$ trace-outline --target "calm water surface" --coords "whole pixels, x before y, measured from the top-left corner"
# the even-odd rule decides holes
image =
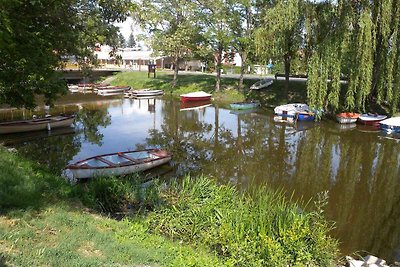
[[[283,189],[296,199],[306,200],[316,197],[319,192],[328,191],[329,199],[325,215],[337,224],[332,234],[340,240],[342,252],[346,254],[358,251],[366,251],[390,260],[400,260],[400,141],[385,136],[373,129],[351,125],[345,128],[332,121],[293,125],[274,121],[272,110],[263,109],[247,113],[236,114],[229,110],[214,105],[194,110],[183,110],[179,101],[168,99],[152,99],[132,100],[115,99],[99,101],[78,105],[58,106],[51,111],[55,114],[77,112],[76,127],[46,132],[0,136],[0,141],[15,147],[29,158],[49,166],[51,170],[58,172],[70,162],[98,154],[151,147],[165,148],[173,152],[172,171],[176,175],[195,174],[204,174],[224,183],[233,183],[245,188],[265,183],[273,189]],[[23,114],[19,111],[0,112],[0,120],[8,120],[31,116],[32,112]]]

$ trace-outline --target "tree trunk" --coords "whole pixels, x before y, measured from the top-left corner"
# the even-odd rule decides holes
[[[176,87],[178,77],[179,65],[178,67],[179,61],[179,56],[177,55],[175,55],[174,60],[174,74],[172,84],[173,89],[175,87]]]
[[[239,56],[241,57],[241,65],[240,72],[239,85],[239,89],[241,92],[244,88],[243,84],[244,76],[245,68],[246,70],[247,53],[243,52],[239,52]]]
[[[283,92],[283,95],[286,100],[288,100],[289,82],[290,69],[291,63],[291,56],[289,55],[285,55],[284,61],[285,77],[285,84]]]
[[[218,92],[220,91],[221,78],[221,74],[222,56],[223,48],[221,44],[219,42],[218,47],[218,49],[216,57],[216,80],[215,91]]]

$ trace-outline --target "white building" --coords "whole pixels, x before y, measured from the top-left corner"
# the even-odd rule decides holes
[[[142,50],[139,48],[120,48],[113,54],[112,48],[108,46],[101,46],[99,51],[94,51],[101,66],[107,68],[117,68],[115,67],[137,70],[147,70],[147,64],[154,64],[161,57],[154,57],[151,50]]]

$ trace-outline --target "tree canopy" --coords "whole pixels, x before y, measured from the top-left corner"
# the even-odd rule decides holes
[[[93,53],[96,43],[116,45],[118,30],[112,23],[116,21],[123,21],[127,15],[130,4],[130,0],[114,0],[110,1],[98,0],[66,0],[60,1],[38,0],[33,1],[27,0],[0,0],[0,103],[5,103],[17,107],[34,108],[36,95],[43,95],[47,104],[51,104],[56,97],[67,90],[65,83],[56,71],[57,68],[62,68],[63,59],[73,58],[84,65],[94,61]]]

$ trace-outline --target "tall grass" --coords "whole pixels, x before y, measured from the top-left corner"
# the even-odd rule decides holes
[[[303,212],[298,205],[288,202],[280,192],[274,193],[269,191],[264,187],[240,195],[233,186],[219,185],[204,177],[196,179],[187,177],[180,183],[174,183],[164,192],[164,196],[168,201],[169,205],[161,208],[152,214],[149,221],[149,228],[177,239],[185,241],[206,244],[233,266],[329,266],[333,264],[337,254],[337,242],[327,235],[332,226],[326,221],[319,212]]]

